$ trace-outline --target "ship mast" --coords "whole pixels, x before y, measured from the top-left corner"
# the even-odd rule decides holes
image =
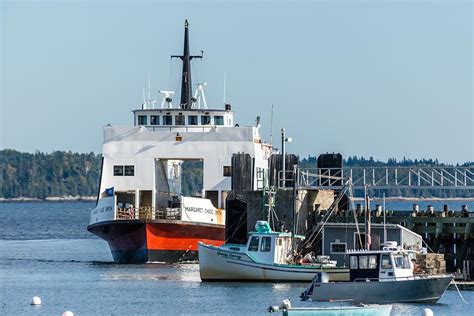
[[[201,55],[191,56],[189,51],[189,39],[188,28],[189,24],[187,20],[185,20],[185,25],[184,44],[183,55],[172,55],[171,58],[180,58],[183,63],[181,81],[181,96],[180,107],[183,109],[191,109],[192,105],[192,86],[191,69],[191,65],[190,61],[194,58],[203,58],[203,51],[201,51]]]

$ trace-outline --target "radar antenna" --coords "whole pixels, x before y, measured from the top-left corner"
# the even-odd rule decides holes
[[[193,102],[193,104],[192,108],[196,108],[195,106],[197,103],[197,109],[201,109],[201,100],[202,102],[202,107],[203,109],[207,109],[207,102],[205,97],[204,88],[207,84],[206,82],[202,83],[196,83],[197,87],[195,91],[194,97],[192,98]]]
[[[176,93],[173,91],[166,91],[160,90],[159,93],[163,95],[161,106],[162,109],[166,108],[170,109],[173,108],[172,101],[172,96]]]

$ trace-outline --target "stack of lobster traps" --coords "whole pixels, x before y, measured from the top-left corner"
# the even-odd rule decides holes
[[[444,254],[432,253],[426,254],[416,254],[416,269],[418,273],[423,274],[427,274],[431,275],[442,274],[446,273],[446,262],[444,258]]]

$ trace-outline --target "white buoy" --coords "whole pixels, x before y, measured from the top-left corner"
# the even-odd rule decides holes
[[[31,305],[41,305],[41,299],[39,297],[35,296],[32,298]]]
[[[69,311],[65,311],[62,315],[63,316],[74,316],[73,312]]]
[[[433,311],[429,308],[425,308],[423,311],[422,315],[425,316],[434,316],[434,315]]]

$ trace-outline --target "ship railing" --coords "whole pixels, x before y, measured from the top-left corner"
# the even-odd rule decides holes
[[[153,218],[153,208],[149,206],[144,206],[146,207],[140,207],[139,210],[138,215],[138,219],[143,220],[152,220]]]
[[[182,126],[178,125],[174,126],[166,126],[162,125],[164,126],[146,126],[146,127],[149,131],[158,132],[208,132],[212,130],[213,128],[218,127],[223,127],[221,126],[214,126],[210,125],[202,126]]]
[[[136,209],[130,207],[126,208],[116,207],[116,220],[132,220],[137,219],[142,220],[165,219],[176,220],[180,220],[182,215],[181,208],[160,208],[156,209],[150,206],[139,207],[138,213]]]
[[[181,212],[181,208],[167,208],[163,209],[157,209],[155,213],[155,219],[165,219],[176,220],[180,220],[182,215]]]
[[[123,208],[120,207],[116,208],[116,219],[119,220],[128,220],[135,219],[135,217],[134,210],[130,208]]]

